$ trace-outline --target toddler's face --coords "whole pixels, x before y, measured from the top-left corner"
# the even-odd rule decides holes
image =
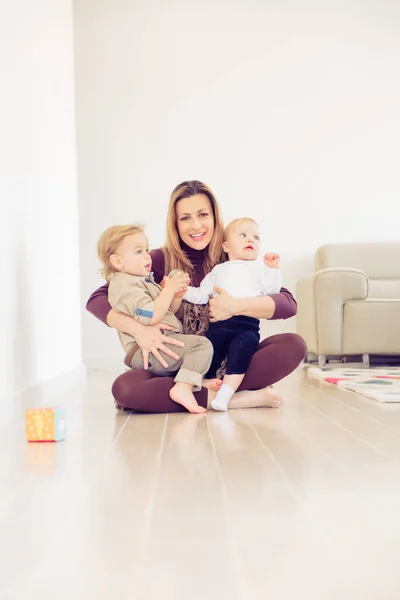
[[[114,255],[113,263],[117,270],[128,274],[140,276],[146,276],[151,272],[152,260],[148,250],[148,241],[146,235],[141,232],[140,232],[126,236],[118,246]]]
[[[227,239],[223,245],[223,250],[229,254],[229,260],[254,260],[258,258],[260,250],[260,238],[257,225],[250,221],[234,225],[229,232]]]

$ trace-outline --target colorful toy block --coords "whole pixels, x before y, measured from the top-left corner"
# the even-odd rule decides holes
[[[28,409],[26,412],[26,437],[29,442],[47,442],[60,441],[65,439],[65,433],[66,429],[65,424],[65,411],[60,408],[39,408],[37,409]]]

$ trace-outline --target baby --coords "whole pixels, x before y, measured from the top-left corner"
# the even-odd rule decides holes
[[[98,242],[98,255],[103,265],[102,274],[109,282],[108,299],[113,309],[131,316],[146,325],[155,325],[161,321],[170,325],[174,329],[167,334],[184,343],[185,347],[174,347],[174,352],[179,356],[178,360],[166,355],[167,370],[154,357],[149,367],[154,374],[160,376],[168,376],[175,375],[175,384],[170,391],[171,399],[180,404],[192,413],[204,413],[206,409],[198,405],[193,393],[201,388],[204,374],[208,371],[212,360],[213,348],[209,340],[203,337],[192,335],[183,335],[181,324],[173,312],[180,304],[179,299],[187,288],[187,277],[180,271],[167,279],[163,290],[154,280],[151,272],[152,260],[148,250],[148,241],[141,225],[135,225],[109,227],[101,236]],[[118,333],[125,352],[125,364],[133,369],[143,367],[143,354],[135,339],[126,333]],[[214,389],[215,382],[210,382],[204,386]]]
[[[233,298],[255,297],[279,292],[281,288],[280,257],[276,254],[265,254],[262,263],[257,261],[260,250],[260,238],[257,223],[251,218],[239,218],[229,223],[224,232],[223,250],[228,254],[229,261],[218,265],[202,280],[199,288],[189,287],[183,297],[186,301],[198,304],[206,304],[211,296],[216,295],[214,287],[225,289]],[[259,319],[245,316],[234,316],[227,320],[211,322],[206,337],[213,343],[214,353],[207,377],[215,377],[217,371],[225,358],[227,358],[226,373],[223,379],[223,383],[212,402],[212,407],[218,411],[226,411],[231,398],[240,385],[253,355],[258,348],[260,339],[259,328]]]

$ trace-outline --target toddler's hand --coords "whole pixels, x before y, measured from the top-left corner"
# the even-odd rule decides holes
[[[186,293],[189,280],[188,276],[183,272],[178,270],[172,273],[169,277],[165,277],[165,287],[173,292],[176,297],[182,297]]]
[[[187,291],[187,287],[185,287],[179,292],[175,293],[174,297],[179,299],[183,298]]]
[[[187,287],[190,283],[190,278],[187,274],[183,274],[185,275],[185,287],[179,292],[175,293],[175,297],[181,299],[186,293],[188,288]]]
[[[275,253],[266,253],[263,258],[264,264],[270,268],[279,268],[280,262],[280,255]]]

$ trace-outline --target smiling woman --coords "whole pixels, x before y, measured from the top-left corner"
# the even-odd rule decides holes
[[[176,205],[176,215],[178,230],[181,240],[187,243],[192,241],[197,249],[202,249],[210,243],[214,230],[214,215],[211,206],[210,200],[203,194],[197,194],[190,199],[184,198],[178,201]],[[194,212],[186,212],[191,209]]]
[[[211,190],[203,183],[196,181],[184,182],[176,187],[171,194],[168,210],[167,223],[167,238],[164,250],[168,253],[169,269],[182,269],[191,274],[195,271],[194,266],[189,256],[191,249],[202,253],[204,275],[217,264],[224,261],[224,253],[222,248],[223,234],[223,223],[219,207]]]
[[[225,261],[226,256],[223,250],[223,224],[218,204],[211,190],[204,183],[197,181],[185,181],[174,189],[170,198],[167,220],[167,239],[164,247],[151,251],[152,265],[155,281],[159,284],[172,269],[179,269],[189,274],[192,286],[198,286],[204,277],[217,265]],[[156,377],[147,370],[149,356],[166,368],[165,357],[178,358],[171,348],[182,345],[176,339],[162,333],[171,329],[168,325],[148,326],[143,325],[133,318],[113,310],[108,301],[108,286],[105,285],[94,292],[87,303],[87,309],[106,324],[132,336],[142,351],[144,370],[138,367],[120,375],[114,383],[112,392],[118,406],[142,412],[175,412],[185,409],[171,400],[169,393],[174,384],[173,377]],[[292,372],[306,355],[305,343],[297,334],[287,333],[272,336],[262,341],[252,358],[238,393],[234,394],[228,408],[257,407],[274,407],[278,405],[276,394],[269,386]],[[288,290],[282,287],[278,293],[256,298],[234,298],[225,290],[219,290],[219,295],[211,300],[209,305],[196,305],[181,299],[173,306],[185,334],[205,335],[210,321],[222,321],[240,315],[256,318],[286,319],[296,315],[296,302]],[[195,395],[198,406],[210,407],[217,391],[203,387]]]

